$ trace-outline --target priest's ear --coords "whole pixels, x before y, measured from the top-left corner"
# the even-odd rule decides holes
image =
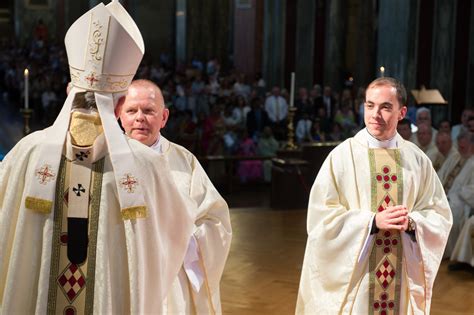
[[[402,107],[401,105],[401,108],[399,112],[399,116],[398,119],[399,121],[405,118],[405,117],[407,113],[407,106],[403,105]]]
[[[125,95],[121,96],[118,101],[116,106],[115,107],[114,111],[116,119],[119,119],[120,117],[121,112],[125,99]]]

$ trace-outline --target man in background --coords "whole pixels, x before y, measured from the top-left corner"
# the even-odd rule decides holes
[[[410,121],[406,118],[403,118],[403,119],[399,121],[397,127],[397,131],[402,137],[404,139],[408,141],[410,141],[412,134],[411,129],[411,125]]]
[[[432,160],[433,164],[433,168],[438,172],[441,168],[445,161],[450,158],[454,155],[458,154],[457,149],[453,145],[450,133],[446,131],[438,131],[435,142],[436,144],[437,151],[434,155],[434,159]]]

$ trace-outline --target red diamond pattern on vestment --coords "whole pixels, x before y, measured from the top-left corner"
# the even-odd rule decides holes
[[[63,292],[68,299],[71,304],[74,300],[80,293],[85,286],[86,282],[85,277],[80,267],[74,264],[69,264],[62,273],[57,280]]]
[[[388,193],[382,200],[377,209],[378,209],[379,212],[384,211],[387,207],[391,205],[392,201],[392,199]]]
[[[375,274],[377,278],[377,280],[384,289],[388,287],[395,277],[395,270],[390,262],[386,257],[379,266]]]

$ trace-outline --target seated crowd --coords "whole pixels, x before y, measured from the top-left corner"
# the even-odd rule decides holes
[[[444,256],[454,262],[449,266],[449,270],[465,269],[474,267],[474,136],[474,110],[468,107],[464,108],[461,118],[461,123],[452,127],[448,120],[442,120],[436,130],[432,125],[430,109],[422,107],[417,110],[415,128],[407,118],[398,123],[398,131],[403,138],[411,141],[418,145],[430,159],[446,192],[453,216],[453,223]]]

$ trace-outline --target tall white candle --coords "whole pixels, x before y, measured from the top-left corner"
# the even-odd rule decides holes
[[[24,97],[24,107],[25,109],[29,109],[29,70],[26,68],[24,71],[24,84],[25,88]]]
[[[290,107],[293,107],[294,105],[294,97],[295,81],[295,74],[293,71],[291,74],[291,82],[290,99]]]
[[[385,68],[382,66],[380,68],[380,73],[381,77],[384,77]]]

